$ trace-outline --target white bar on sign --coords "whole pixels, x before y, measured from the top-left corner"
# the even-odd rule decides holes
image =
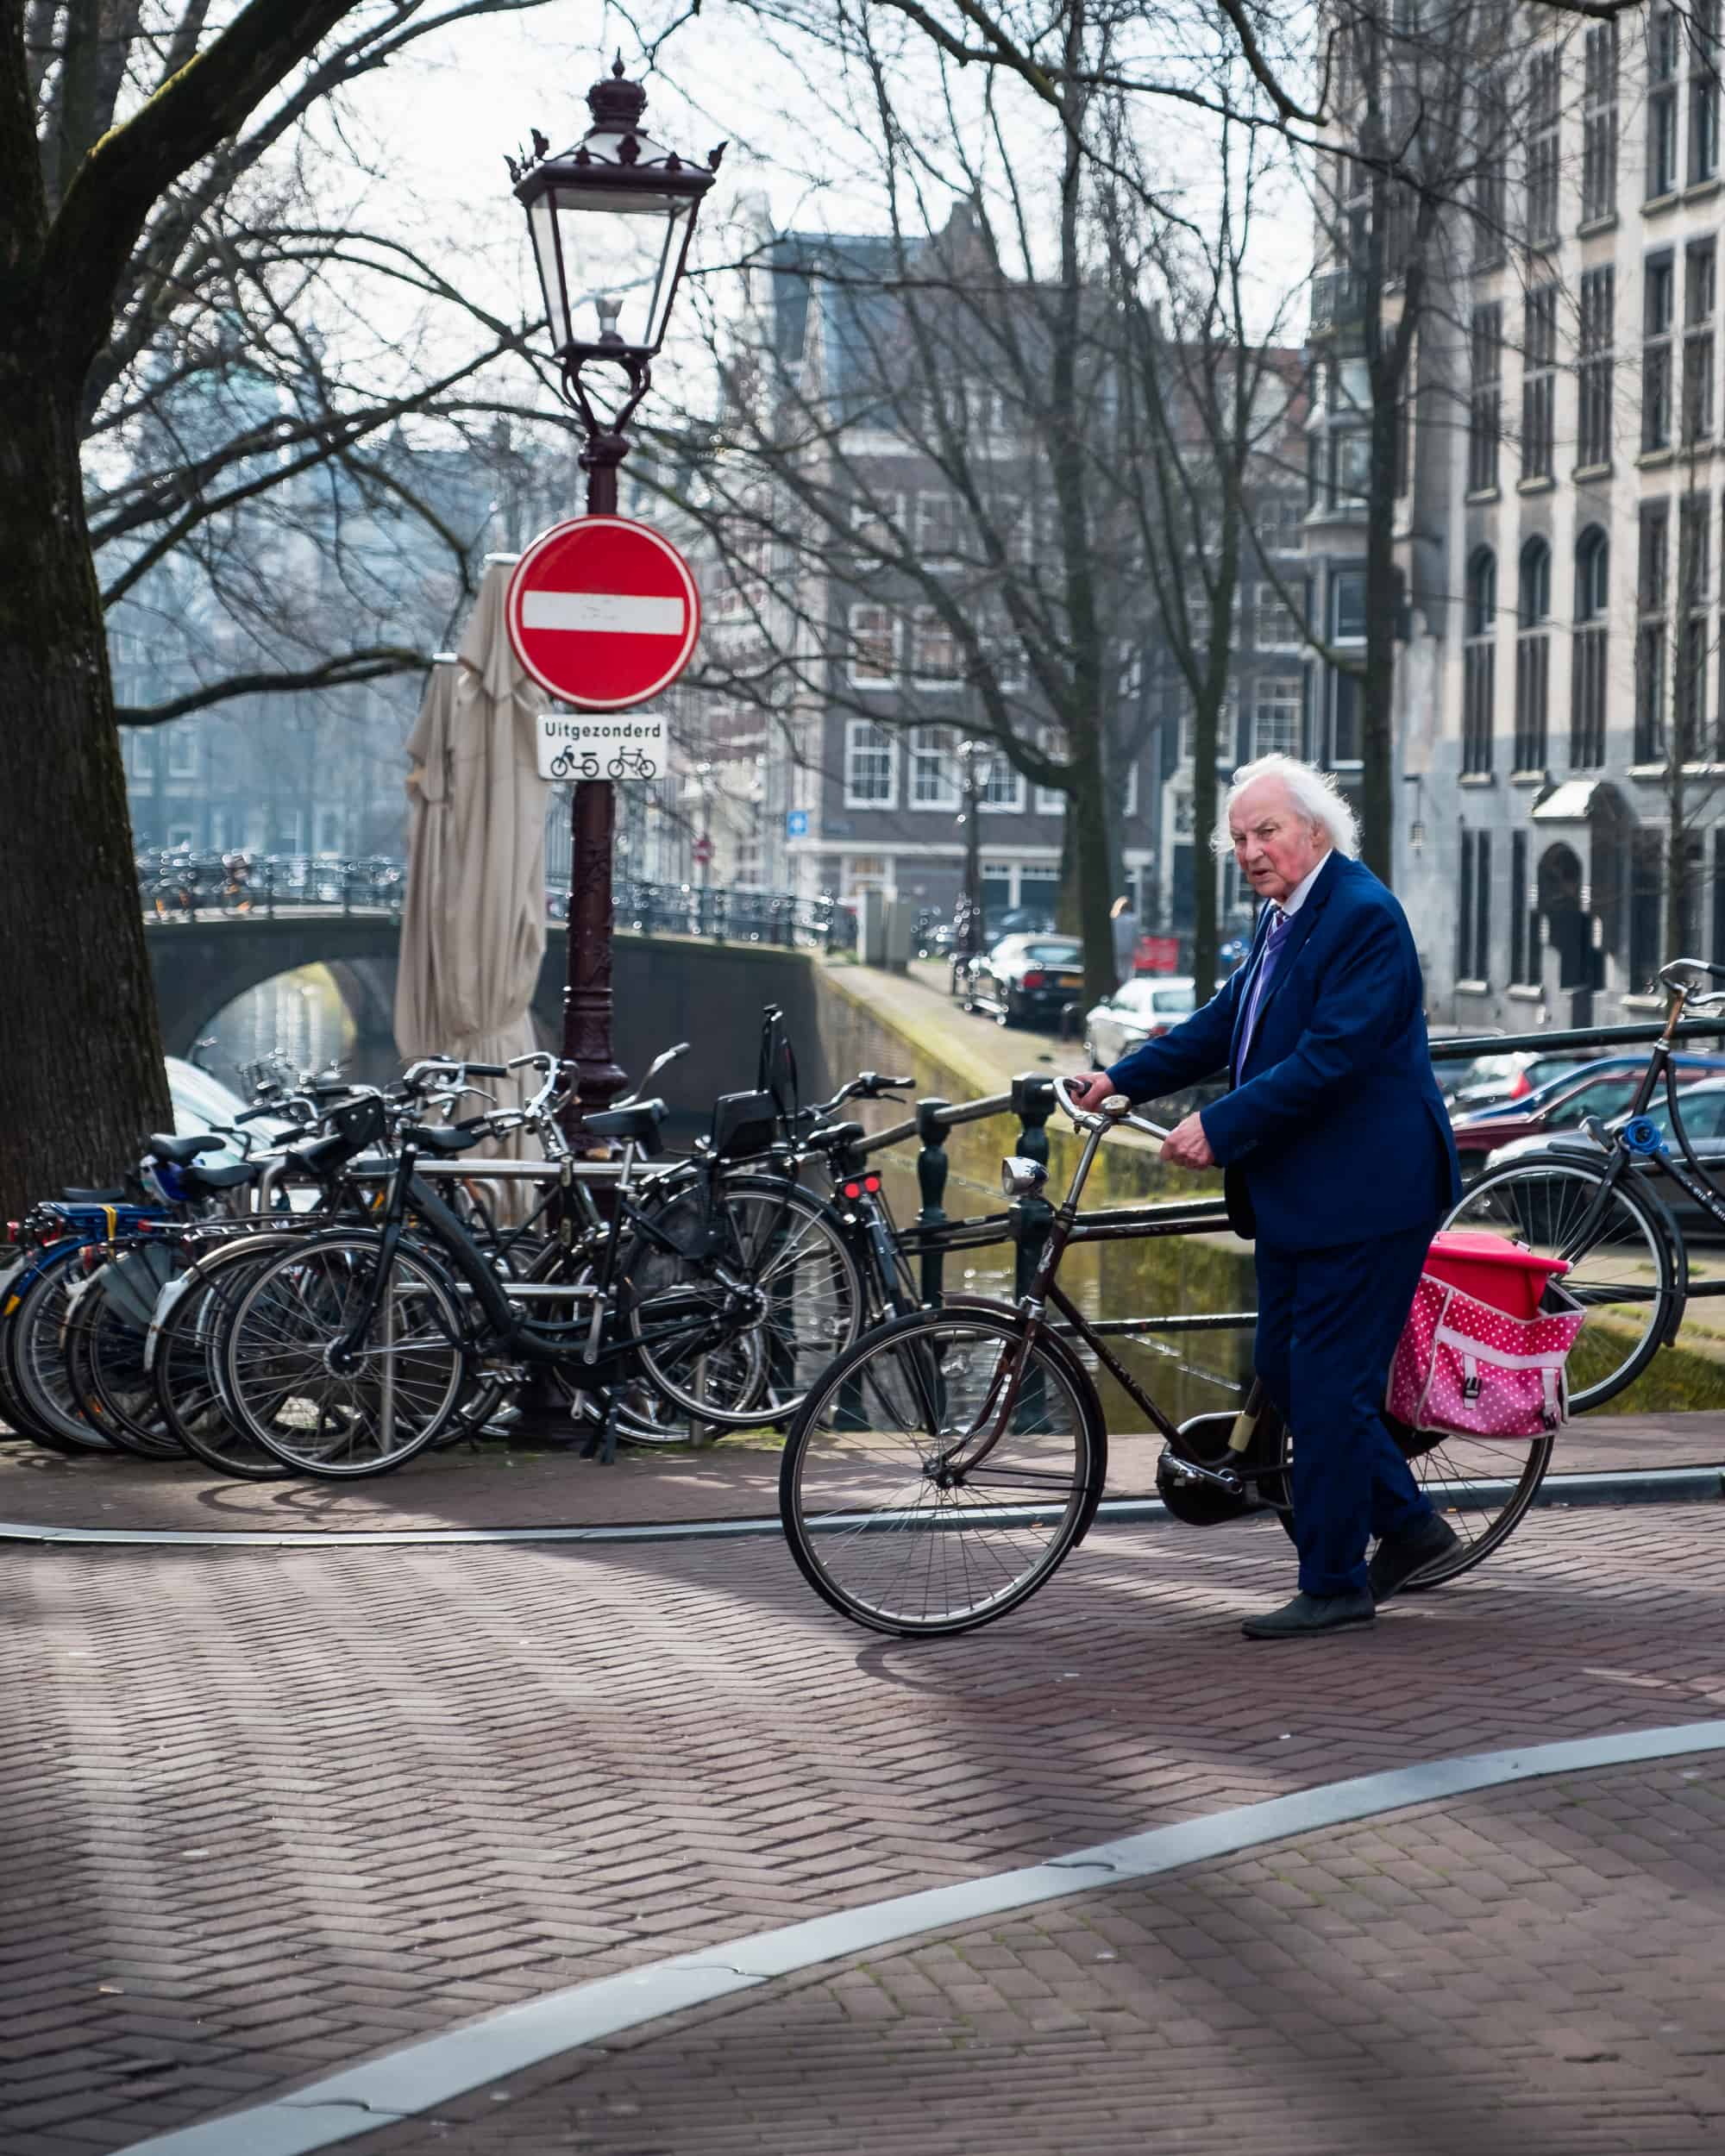
[[[522,622],[524,629],[682,636],[687,624],[686,604],[682,599],[612,593],[563,592],[530,589],[522,595]]]

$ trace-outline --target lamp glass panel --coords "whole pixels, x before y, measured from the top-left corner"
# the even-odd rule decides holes
[[[618,303],[617,331],[626,348],[654,352],[662,342],[678,266],[695,206],[693,199],[655,196],[637,186],[555,188],[543,199],[555,205],[567,291],[567,313],[553,309],[565,340],[597,342],[603,326],[594,301],[602,297]],[[546,254],[540,249],[543,278]]]

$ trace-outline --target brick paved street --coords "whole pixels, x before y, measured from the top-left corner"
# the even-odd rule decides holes
[[[829,1910],[1039,1860],[1104,1839],[1361,1772],[1490,1747],[1697,1720],[1725,1713],[1725,1600],[1718,1594],[1720,1510],[1690,1505],[1535,1514],[1498,1561],[1445,1595],[1398,1603],[1372,1633],[1303,1648],[1252,1648],[1238,1637],[1239,1617],[1287,1590],[1287,1545],[1269,1522],[1214,1532],[1102,1528],[1026,1611],[968,1640],[916,1647],[852,1632],[813,1602],[776,1543],[315,1551],[10,1549],[0,1587],[9,1893],[0,1924],[0,2134],[9,2156],[98,2152],[274,2092],[400,2042],[591,1977]],[[1296,2007],[1268,2049],[1300,2103],[1315,2102],[1329,2024]],[[1660,1937],[1717,2025],[1719,1994],[1707,1956],[1622,1904],[1589,1949]],[[628,2142],[560,2135],[513,2147],[681,2148],[721,2145],[637,2113]],[[1615,1978],[1562,1938],[1527,1946],[1532,1967]],[[1026,2115],[1057,2117],[1066,2065],[1050,2085],[1024,2082]],[[881,2049],[859,2060],[856,2104],[869,2103],[868,2074],[906,2077]],[[1129,2014],[1089,2038],[1130,2065]],[[1543,2030],[1576,2017],[1569,1993],[1537,2002]],[[1302,2141],[1235,2127],[1233,2144],[1280,2150]],[[757,2147],[852,2146],[797,2129]],[[1636,2051],[1622,2085],[1636,2102],[1653,2053]],[[1034,2145],[978,2128],[977,2149]],[[1409,2144],[1438,2153],[1458,2146],[1436,2128]],[[1610,2147],[1554,2134],[1533,2149]],[[404,2125],[390,2151],[435,2145]],[[1107,1914],[1088,1902],[1070,1920],[1082,1928]],[[1410,1969],[1427,1949],[1398,1933]],[[1640,1871],[1645,1849],[1607,1850]],[[1189,2000],[1174,2021],[1213,2021]]]
[[[1319,2151],[1325,2156],[1378,2156],[1387,2147],[1500,2156],[1716,2152],[1725,2134],[1725,1931],[1717,1921],[1717,1886],[1725,1865],[1725,1766],[1713,1755],[1561,1778],[1306,1837],[1129,1889],[1102,1891],[798,1977],[574,2053],[413,2121],[344,2143],[350,2156],[519,2156],[576,2149],[599,2156],[854,2151],[865,2147],[962,2152]]]
[[[577,1451],[458,1447],[425,1456],[390,1476],[347,1484],[298,1480],[250,1484],[209,1473],[191,1462],[147,1463],[117,1454],[68,1458],[24,1443],[0,1443],[0,1523],[141,1530],[321,1531],[613,1524],[776,1516],[779,1452],[775,1443],[729,1438],[701,1450],[623,1447],[611,1467],[582,1458]],[[1725,1413],[1585,1417],[1564,1432],[1552,1473],[1725,1464]],[[1108,1488],[1111,1495],[1151,1495],[1161,1439],[1147,1433],[1111,1433]]]

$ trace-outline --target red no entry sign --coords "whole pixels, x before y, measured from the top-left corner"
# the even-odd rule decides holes
[[[593,515],[565,522],[542,534],[522,555],[511,579],[506,599],[506,624],[511,642],[524,668],[549,693],[586,710],[618,710],[648,700],[677,678],[692,656],[699,630],[699,596],[688,565],[675,548],[652,528],[630,519]]]

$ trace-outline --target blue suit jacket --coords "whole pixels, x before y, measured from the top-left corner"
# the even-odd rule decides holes
[[[1272,1249],[1299,1250],[1359,1242],[1432,1222],[1460,1196],[1458,1163],[1449,1121],[1431,1068],[1417,956],[1402,906],[1364,866],[1332,851],[1292,921],[1241,1068],[1239,1031],[1271,912],[1263,908],[1250,956],[1209,1002],[1162,1038],[1147,1043],[1113,1066],[1109,1075],[1133,1100],[1145,1100],[1226,1073],[1233,1089],[1201,1114],[1208,1144],[1225,1170],[1234,1225]]]

